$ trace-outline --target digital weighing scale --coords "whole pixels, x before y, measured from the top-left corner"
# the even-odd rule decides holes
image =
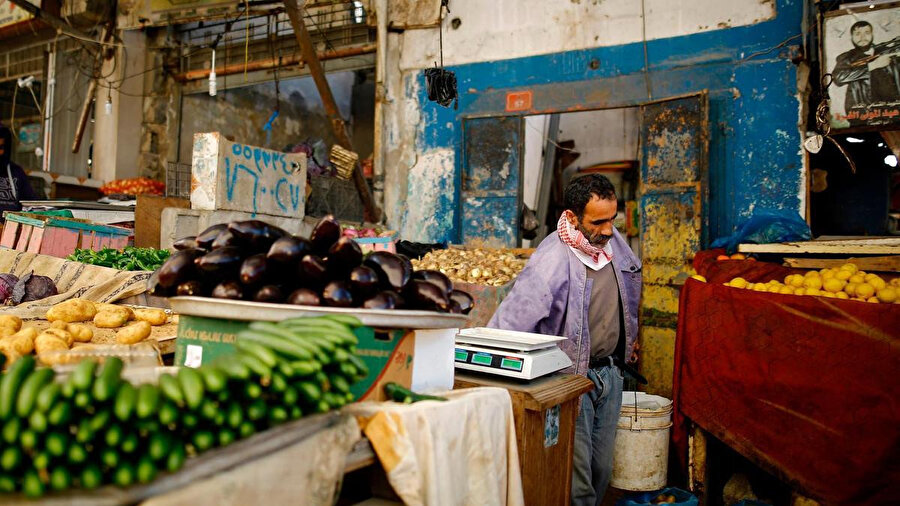
[[[563,351],[558,348],[557,343],[566,339],[562,337],[481,327],[463,329],[456,335],[455,354],[455,368],[525,380],[530,380],[568,367],[573,363]]]

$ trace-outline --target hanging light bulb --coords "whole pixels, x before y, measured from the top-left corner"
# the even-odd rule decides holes
[[[112,112],[112,106],[111,97],[108,97],[107,100],[104,105],[105,115],[109,116]]]
[[[213,49],[212,52],[211,68],[209,76],[209,95],[214,97],[217,93],[217,86],[215,68],[215,49]]]

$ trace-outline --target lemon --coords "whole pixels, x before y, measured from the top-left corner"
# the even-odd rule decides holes
[[[856,288],[856,296],[867,299],[873,296],[875,292],[875,288],[871,284],[867,283],[861,283]]]
[[[841,266],[840,270],[852,272],[850,273],[852,274],[858,271],[858,267],[853,263],[848,263]]]
[[[796,288],[803,287],[804,285],[804,280],[805,278],[801,275],[795,275],[790,284],[794,287]]]
[[[851,296],[856,295],[856,289],[858,285],[857,283],[851,282],[844,287],[844,292]]]
[[[864,279],[867,274],[865,271],[859,270],[854,274],[862,276]]]
[[[822,278],[825,279],[831,279],[835,277],[835,271],[831,270],[824,270],[826,271],[822,273]]]
[[[864,277],[865,281],[868,282],[873,278],[876,277],[878,277],[877,274],[871,273],[867,274],[865,274]]]
[[[806,289],[802,287],[795,288],[794,295],[796,295],[801,296],[806,294]]]
[[[845,270],[841,269],[833,276],[837,279],[843,280],[845,281],[849,279],[852,275],[852,274],[849,270]]]
[[[860,284],[865,282],[865,280],[864,276],[858,274],[854,274],[847,280],[852,283]]]
[[[780,286],[778,293],[783,294],[793,294],[794,292],[794,288],[790,286],[786,285],[781,287]]]
[[[753,290],[759,292],[765,292],[769,289],[768,288],[764,283],[758,283],[754,285]]]
[[[790,285],[794,278],[794,275],[789,275],[784,278],[784,284],[786,285]]]
[[[896,289],[892,287],[885,287],[878,290],[877,293],[877,297],[881,302],[888,303],[895,302],[898,298],[898,294]]]
[[[748,283],[744,278],[740,277],[736,277],[730,281],[730,286],[738,288],[743,288],[747,287]]]
[[[889,283],[892,286],[896,287],[900,287],[900,277],[892,279],[891,279]]]
[[[868,283],[873,286],[876,290],[876,291],[885,288],[886,284],[884,280],[877,276],[875,276],[867,280]]]
[[[819,296],[823,292],[817,288],[808,287],[805,292],[806,295]]]
[[[850,298],[848,294],[844,292],[838,292],[834,295],[839,299],[847,300]]]
[[[867,302],[872,303],[880,303],[879,299],[876,297],[871,297],[867,299]]]
[[[814,277],[819,277],[819,272],[815,271],[807,271],[804,275],[805,278]]]
[[[771,293],[780,293],[780,291],[781,287],[777,285],[770,285],[767,289],[768,292]]]
[[[836,278],[832,278],[826,279],[823,285],[825,291],[833,293],[839,292],[844,288],[845,282]]]
[[[705,277],[704,276],[695,274],[695,275],[690,276],[691,278],[705,283],[707,281]]]
[[[834,293],[825,291],[822,291],[820,295],[823,297],[830,298],[836,298],[836,296]]]
[[[823,283],[821,278],[814,276],[806,278],[804,282],[804,286],[809,289],[820,289]]]

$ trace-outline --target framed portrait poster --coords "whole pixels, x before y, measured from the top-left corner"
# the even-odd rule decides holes
[[[831,100],[831,126],[835,129],[894,126],[900,124],[900,2],[887,2],[879,4],[842,4],[840,8],[825,14],[822,35],[823,61],[827,73],[831,74],[831,83],[828,90]]]

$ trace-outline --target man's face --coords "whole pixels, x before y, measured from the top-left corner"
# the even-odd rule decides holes
[[[584,235],[593,246],[600,248],[604,247],[613,236],[613,221],[617,213],[617,199],[602,199],[593,194],[591,199],[585,207],[581,220],[571,211],[567,211],[567,220]]]
[[[872,43],[873,39],[872,26],[861,26],[852,31],[851,38],[853,43],[857,48],[864,49],[868,48]]]

